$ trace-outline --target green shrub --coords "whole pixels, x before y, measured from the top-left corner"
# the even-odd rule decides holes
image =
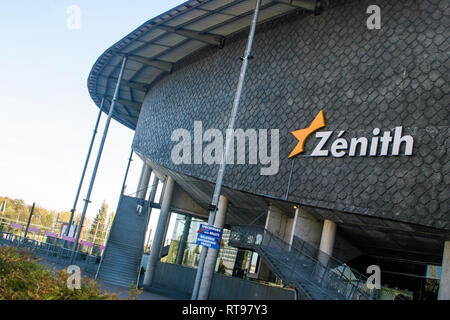
[[[84,277],[81,281],[81,288],[72,290],[67,287],[67,280],[69,276],[65,269],[53,272],[45,266],[38,263],[39,259],[28,251],[24,250],[18,250],[12,247],[0,247],[0,300],[113,300],[117,299],[115,294],[111,295],[101,289],[98,284],[88,277]]]

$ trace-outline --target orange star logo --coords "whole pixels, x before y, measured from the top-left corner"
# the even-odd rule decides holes
[[[291,134],[294,135],[298,142],[297,144],[288,157],[289,158],[291,158],[303,152],[303,148],[306,140],[312,133],[325,126],[324,112],[321,109],[320,111],[312,122],[310,126],[308,128],[300,129],[301,130],[292,131]]]

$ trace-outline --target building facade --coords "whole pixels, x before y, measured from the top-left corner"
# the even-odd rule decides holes
[[[223,193],[229,203],[224,224],[228,227],[247,225],[263,227],[292,246],[297,238],[319,248],[363,274],[369,265],[379,265],[387,286],[407,289],[413,298],[427,298],[427,268],[448,263],[448,253],[443,249],[450,239],[449,188],[450,179],[449,156],[449,6],[447,1],[377,1],[381,20],[380,28],[370,29],[368,20],[376,11],[369,11],[370,1],[313,1],[263,1],[236,124],[245,134],[244,145],[235,141],[234,160],[226,168]],[[192,213],[192,206],[179,201],[178,208],[183,212],[206,218],[219,166],[218,144],[223,146],[238,79],[254,1],[188,1],[178,15],[161,15],[134,32],[110,49],[97,61],[89,78],[89,91],[98,105],[103,96],[110,102],[122,55],[128,58],[114,118],[135,131],[133,149],[160,178],[171,177],[184,195],[201,208]],[[272,281],[270,264],[263,261],[258,265],[260,280]],[[311,132],[302,141],[293,133],[309,128]],[[291,156],[301,142],[303,151]],[[326,247],[327,236],[331,242],[330,247]]]

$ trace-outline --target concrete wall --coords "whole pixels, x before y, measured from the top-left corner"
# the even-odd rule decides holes
[[[262,285],[255,282],[238,278],[214,274],[209,298],[217,300],[287,300],[294,299],[294,292],[290,290],[274,287]],[[177,291],[187,296],[190,296],[195,281],[196,269],[188,268],[180,265],[158,262],[155,275],[155,284],[165,288]]]
[[[278,237],[282,239],[287,243],[289,243],[291,236],[294,219],[290,217],[279,208],[272,204],[269,205],[269,206],[265,224],[265,229]],[[267,264],[260,258],[260,262],[257,273],[257,278],[261,280],[268,281],[272,281],[271,277],[273,277],[273,273]]]
[[[289,242],[289,240],[292,228],[293,219],[288,217],[282,210],[277,207],[273,205],[269,206],[268,214],[266,220],[265,229],[287,242]]]
[[[197,216],[208,217],[209,212],[202,207],[187,193],[177,184],[175,184],[171,204],[171,211],[175,211],[181,213],[195,215]]]
[[[320,247],[321,236],[323,228],[323,220],[318,219],[313,216],[300,207],[297,211],[296,215],[294,218],[293,235],[311,244],[316,248]],[[350,243],[339,234],[339,229],[338,227],[334,244],[333,257],[341,261],[346,262],[355,258],[361,254],[361,251]],[[292,242],[289,243],[295,243],[291,237]]]
[[[345,239],[339,235],[339,228],[338,226],[335,242],[334,244],[333,257],[343,262],[347,262],[361,255],[362,253],[359,249],[354,246]],[[358,242],[354,244],[358,245]]]
[[[450,226],[448,192],[450,178],[448,106],[450,102],[448,51],[449,35],[448,0],[379,0],[376,4],[382,9],[381,30],[367,30],[367,8],[373,1],[358,1],[330,1],[337,5],[318,16],[293,15],[258,26],[249,68],[236,127],[244,129],[276,128],[280,129],[280,171],[274,176],[260,176],[261,165],[237,165],[226,167],[225,186],[249,192],[281,198],[285,196],[292,160],[287,157],[298,142],[289,132],[308,127],[320,109],[324,111],[326,126],[323,130],[345,131],[344,137],[348,140],[353,137],[372,137],[373,128],[380,128],[382,132],[403,125],[403,135],[414,136],[414,151],[412,156],[385,157],[312,157],[311,153],[319,140],[313,136],[306,141],[304,154],[296,158],[288,200],[301,204],[413,223],[448,230]],[[193,132],[194,120],[202,121],[204,130],[211,128],[224,130],[227,125],[241,65],[239,58],[244,52],[248,30],[226,41],[224,49],[210,48],[199,51],[183,62],[176,64],[173,72],[162,77],[148,92],[140,113],[133,145],[134,149],[155,162],[190,176],[214,182],[217,172],[217,165],[175,165],[169,157],[175,143],[169,140],[174,129],[183,128]]]
[[[314,217],[310,214],[300,208],[297,216],[294,220],[295,223],[293,231],[294,231],[294,235],[303,240],[319,248],[323,225],[323,221],[318,219]]]

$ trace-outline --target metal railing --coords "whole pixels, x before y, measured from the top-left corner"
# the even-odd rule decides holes
[[[4,216],[0,216],[0,233],[3,232],[13,233],[20,236],[24,236],[25,233],[26,221],[14,219],[9,218]],[[58,221],[54,226],[50,227],[40,224],[30,223],[30,227],[38,228],[41,232],[37,233],[29,231],[26,238],[28,238],[40,241],[45,241],[46,236],[45,233],[48,232],[59,234],[64,223],[63,221]],[[102,236],[95,236],[95,239],[92,239],[93,236],[86,232],[88,228],[82,229],[82,238],[89,241],[97,243],[104,243],[106,237]],[[19,225],[23,225],[23,229],[18,229],[11,226],[14,223]]]
[[[26,249],[33,253],[37,257],[45,259],[48,264],[57,267],[68,267],[70,264],[73,243],[67,246],[67,242],[63,241],[55,244],[37,240],[25,238],[16,234],[0,231],[0,246],[12,246],[21,249]],[[75,265],[79,266],[83,273],[91,276],[95,275],[100,260],[100,256],[93,256],[85,252],[80,251],[76,251],[74,263]]]
[[[381,296],[392,300],[396,294],[387,288],[369,290],[366,285],[367,277],[348,266],[344,263],[321,251],[316,247],[295,236],[292,245],[288,243],[261,227],[247,225],[232,227],[229,243],[236,247],[246,248],[255,251],[264,258],[269,266],[280,278],[283,282],[296,288],[303,299],[364,300],[374,300]]]

